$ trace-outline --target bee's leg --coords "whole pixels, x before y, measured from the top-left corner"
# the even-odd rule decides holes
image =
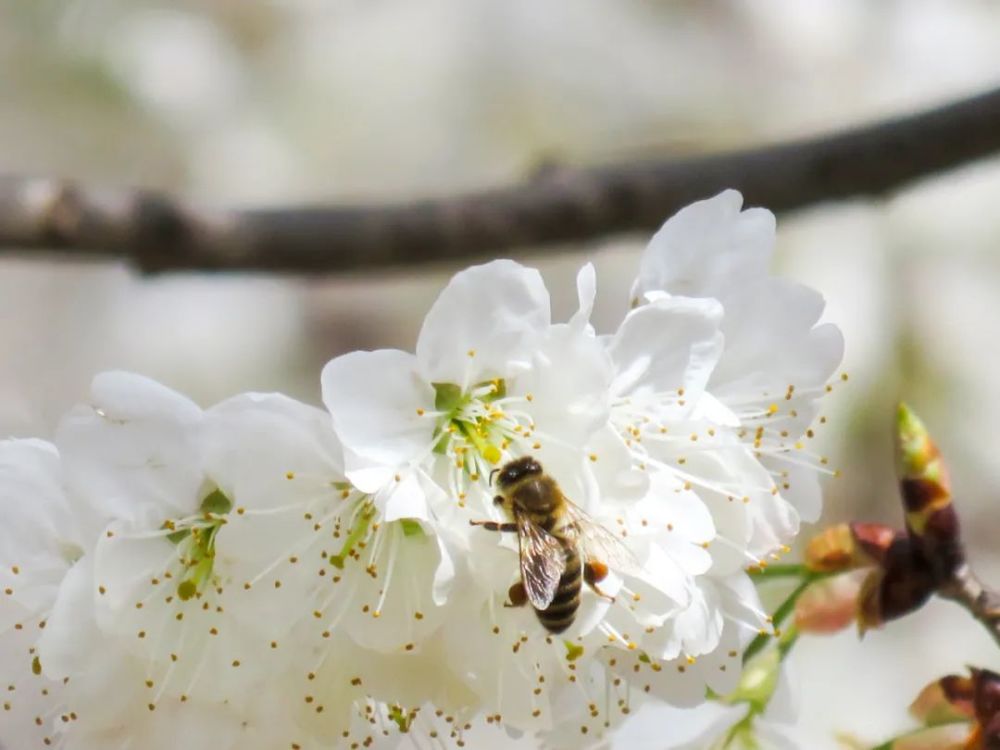
[[[525,605],[528,600],[527,593],[522,581],[517,581],[508,589],[508,597],[509,601],[504,604],[505,607],[520,607]]]
[[[516,523],[502,523],[491,521],[478,521],[470,520],[470,525],[475,526],[480,526],[487,530],[502,532],[517,532],[517,527]]]
[[[614,604],[616,598],[605,593],[596,585],[607,577],[609,571],[607,565],[595,560],[586,561],[583,568],[585,583],[599,596],[608,600]]]

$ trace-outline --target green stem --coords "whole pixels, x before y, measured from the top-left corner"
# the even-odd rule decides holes
[[[827,576],[827,574],[809,573],[778,607],[773,614],[771,624],[773,629],[777,629],[792,612],[798,599],[811,584]],[[752,640],[743,655],[743,663],[745,664],[763,649],[773,635],[772,633],[761,633]]]
[[[724,749],[729,748],[738,735],[751,729],[755,718],[758,714],[758,710],[754,705],[750,704],[747,714],[731,727],[724,740],[722,746]]]
[[[771,565],[761,568],[754,568],[749,571],[749,574],[753,580],[764,580],[793,577],[800,578],[813,574],[805,565],[799,564],[779,564],[777,565]]]
[[[791,651],[798,639],[800,634],[794,623],[783,631],[779,641],[778,648],[782,660]]]

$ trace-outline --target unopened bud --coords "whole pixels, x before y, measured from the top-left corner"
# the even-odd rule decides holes
[[[897,419],[897,437],[899,452],[898,472],[900,479],[919,479],[934,483],[944,495],[950,495],[950,486],[946,467],[924,424],[906,404],[902,403],[898,406]]]
[[[894,541],[883,564],[871,572],[862,584],[858,602],[858,626],[861,633],[879,627],[885,623],[911,613],[923,605],[936,590],[936,580],[932,571],[922,559],[913,553],[912,542],[905,537]]]
[[[1000,714],[981,727],[981,735],[979,740],[982,750],[1000,750]]]
[[[995,730],[1000,730],[1000,725],[997,721],[1000,717],[1000,674],[984,669],[970,668],[974,685],[973,708],[977,719],[982,727],[993,726]],[[992,747],[987,744],[983,747]]]
[[[949,724],[934,727],[906,734],[883,746],[888,750],[971,750],[974,746],[969,744],[969,726],[964,724]]]
[[[963,559],[959,535],[959,522],[952,503],[947,468],[939,451],[921,420],[904,404],[899,405],[897,423],[900,487],[906,515],[906,524],[911,537],[918,542],[921,553],[928,559],[940,580],[949,578]]]
[[[826,573],[846,571],[878,564],[884,560],[893,541],[901,535],[890,527],[881,524],[869,523],[851,523],[832,526],[811,539],[805,550],[805,566],[813,571]]]
[[[925,725],[930,726],[964,720],[972,720],[975,715],[973,704],[974,684],[973,679],[956,675],[949,675],[926,686],[912,703],[909,709],[912,716]]]
[[[858,598],[865,573],[856,571],[823,579],[810,585],[796,601],[794,615],[796,628],[801,632],[817,634],[830,634],[843,629],[855,621],[858,613]]]

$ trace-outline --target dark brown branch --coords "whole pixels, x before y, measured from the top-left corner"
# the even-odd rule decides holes
[[[987,629],[996,642],[1000,646],[1000,594],[985,588],[966,563],[962,564],[955,572],[951,580],[938,588],[938,595],[961,605]]]
[[[1000,93],[1000,88],[944,107],[827,136],[714,155],[576,169],[557,169],[523,184],[465,195],[399,204],[230,210],[189,205],[170,196],[143,190],[101,189],[58,179],[12,177],[0,179],[0,252],[121,258],[147,273],[184,269],[326,272],[405,266],[434,261],[464,261],[529,247],[578,242],[630,231],[649,231],[680,207],[731,186],[743,191],[748,204],[784,211],[831,200],[884,194],[917,179],[1000,151]]]

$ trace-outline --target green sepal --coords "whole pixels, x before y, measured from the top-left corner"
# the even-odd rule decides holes
[[[230,512],[233,506],[232,502],[220,489],[215,489],[204,498],[201,504],[200,508],[202,512],[217,515],[224,515]]]
[[[458,385],[450,383],[432,383],[435,393],[435,408],[437,411],[450,412],[458,408],[462,401],[463,396],[461,388]]]
[[[167,540],[176,545],[177,545],[184,541],[190,534],[190,529],[181,529],[171,533],[166,536]]]
[[[423,527],[419,522],[411,519],[403,519],[399,521],[405,537],[418,537],[424,535]]]

